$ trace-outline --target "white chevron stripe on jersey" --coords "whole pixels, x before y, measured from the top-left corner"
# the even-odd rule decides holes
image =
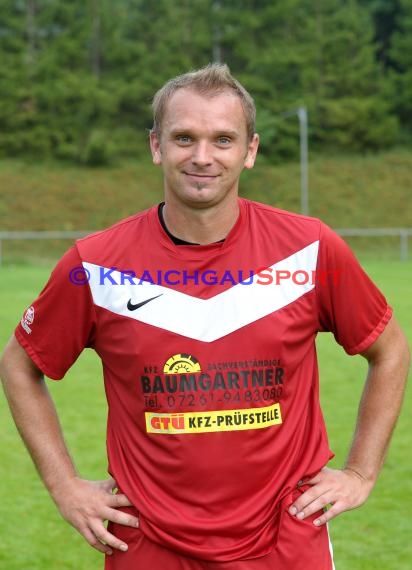
[[[275,278],[272,284],[264,285],[257,283],[260,275],[255,275],[253,282],[249,285],[238,284],[208,299],[202,299],[167,287],[146,282],[139,284],[139,277],[134,278],[135,285],[124,279],[125,283],[121,284],[121,271],[113,271],[109,274],[119,284],[115,285],[107,279],[101,285],[101,271],[106,270],[100,266],[86,262],[82,264],[90,273],[89,285],[95,305],[115,313],[186,337],[205,342],[212,342],[278,310],[295,301],[314,288],[312,273],[316,268],[319,241],[316,241],[289,257],[271,266],[274,276],[276,271],[289,271],[291,275],[298,271],[306,272],[310,277],[307,284],[295,284],[292,279],[285,279],[277,286]],[[131,312],[127,307],[128,301],[137,304],[157,296],[159,296]],[[298,280],[303,280],[301,275]]]

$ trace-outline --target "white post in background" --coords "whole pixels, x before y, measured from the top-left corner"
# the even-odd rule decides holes
[[[222,58],[221,35],[220,22],[218,19],[216,22],[216,18],[219,18],[219,13],[221,9],[221,0],[214,0],[212,6],[213,14],[214,12],[215,22],[213,28],[213,38],[212,55],[214,63],[222,63]]]
[[[300,157],[301,190],[300,192],[301,196],[301,213],[304,215],[309,215],[309,195],[308,172],[308,115],[306,107],[300,107],[297,109],[284,112],[279,115],[283,119],[296,115],[298,116],[299,122]]]
[[[297,111],[299,120],[300,136],[300,150],[301,172],[301,213],[305,215],[309,215],[309,199],[308,176],[308,124],[307,109],[304,107],[299,107]]]

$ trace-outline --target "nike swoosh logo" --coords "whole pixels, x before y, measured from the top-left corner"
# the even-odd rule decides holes
[[[133,304],[131,299],[130,298],[127,304],[127,308],[129,311],[133,311],[137,309],[138,309],[151,301],[163,295],[164,294],[160,294],[158,295],[136,304]]]

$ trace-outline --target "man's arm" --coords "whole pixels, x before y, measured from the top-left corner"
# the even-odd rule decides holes
[[[409,367],[409,350],[405,336],[393,316],[382,334],[362,355],[368,360],[369,365],[367,378],[360,403],[355,433],[345,466],[342,470],[325,468],[309,481],[304,481],[312,487],[301,495],[290,508],[289,513],[302,520],[329,505],[329,509],[314,521],[315,526],[324,524],[342,512],[358,507],[366,501],[379,475],[402,404]]]
[[[116,485],[113,479],[97,482],[87,481],[79,478],[65,443],[55,407],[47,389],[43,376],[13,336],[6,347],[0,363],[0,372],[5,392],[15,423],[45,485],[64,518],[79,531],[91,546],[106,554],[112,554],[112,549],[127,550],[127,545],[108,532],[103,522],[107,520],[134,527],[138,527],[138,519],[115,509],[119,507],[130,506],[130,502],[124,494],[111,494]]]

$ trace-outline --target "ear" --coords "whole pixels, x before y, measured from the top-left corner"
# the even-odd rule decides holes
[[[161,158],[160,141],[158,136],[156,132],[155,131],[151,131],[149,137],[153,163],[156,165],[160,165],[162,162]]]
[[[253,168],[255,161],[258,149],[259,143],[259,136],[256,132],[252,138],[249,142],[247,149],[247,154],[245,159],[244,166],[247,170]]]

